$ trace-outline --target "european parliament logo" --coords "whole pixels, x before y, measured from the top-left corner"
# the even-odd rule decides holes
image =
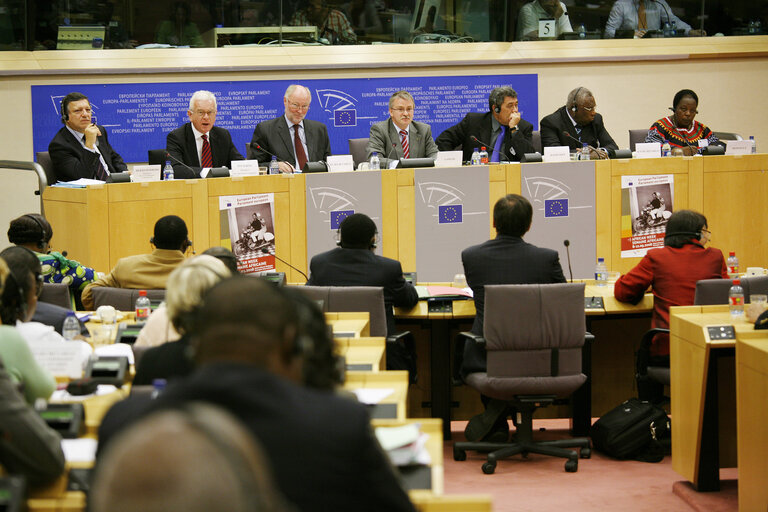
[[[338,230],[342,221],[347,217],[354,214],[356,212],[353,210],[337,210],[330,212],[330,222],[332,230]]]
[[[459,204],[457,205],[447,205],[438,207],[438,218],[439,224],[458,223],[462,223],[463,219],[463,205]]]
[[[545,218],[552,217],[568,217],[569,213],[568,202],[568,198],[564,199],[553,199],[544,201],[545,205]]]
[[[348,109],[344,110],[334,110],[334,127],[339,127],[356,126],[356,110],[352,109]]]

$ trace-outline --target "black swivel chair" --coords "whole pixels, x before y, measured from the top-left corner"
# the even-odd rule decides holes
[[[648,129],[629,129],[629,146],[631,151],[636,151],[636,143],[644,143],[646,139],[648,133]]]
[[[69,287],[67,284],[59,283],[43,283],[42,292],[38,300],[44,302],[60,306],[72,310],[72,299],[70,295]]]
[[[37,162],[43,169],[47,177],[48,185],[51,185],[57,182],[51,157],[48,151],[43,151],[41,152],[36,152],[36,156]]]
[[[140,290],[136,289],[107,287],[94,287],[92,290],[94,305],[94,309],[98,309],[100,305],[108,305],[112,306],[119,311],[133,311],[135,306],[135,302],[139,295]],[[161,301],[165,299],[165,290],[161,289],[155,290],[149,289],[146,294],[151,301]]]
[[[487,353],[487,372],[470,373],[466,378],[466,383],[489,398],[507,401],[510,407],[518,411],[516,439],[510,443],[472,442],[458,442],[454,444],[454,460],[466,460],[466,450],[489,452],[482,469],[485,474],[493,473],[499,459],[518,454],[534,453],[566,458],[565,470],[569,472],[577,472],[579,454],[583,459],[591,456],[590,440],[585,438],[535,442],[533,438],[532,416],[536,408],[551,404],[555,399],[567,397],[583,385],[587,378],[581,371],[582,348],[586,338],[591,336],[585,329],[584,304],[584,283],[566,284],[485,285],[485,306],[484,337],[467,334],[477,342],[484,343]],[[578,453],[568,447],[581,448]]]
[[[348,139],[348,144],[351,156],[352,154],[355,170],[359,164],[367,161],[367,147],[369,140],[368,136],[365,138],[360,138]]]

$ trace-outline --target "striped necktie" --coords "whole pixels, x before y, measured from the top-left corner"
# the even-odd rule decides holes
[[[406,159],[410,158],[409,157],[409,153],[408,132],[405,130],[400,130],[401,140],[401,144],[403,151],[403,157]]]
[[[102,162],[102,157],[101,153],[97,150],[98,159],[98,163],[97,168],[95,174],[95,178],[102,181],[106,181],[109,175],[106,171]],[[85,135],[83,135],[82,140],[83,144],[85,144]]]
[[[210,144],[208,140],[208,134],[202,134],[202,139],[203,141],[201,153],[201,167],[206,168],[212,168],[213,166],[211,149]]]

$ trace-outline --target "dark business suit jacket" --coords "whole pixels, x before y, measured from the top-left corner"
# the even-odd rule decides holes
[[[390,159],[399,159],[403,157],[403,150],[400,140],[400,135],[390,118],[372,125],[370,131],[369,142],[367,146],[367,159],[370,160],[371,155],[374,150],[380,155],[382,167],[388,167]],[[408,142],[409,148],[409,158],[436,158],[438,149],[432,137],[431,128],[428,124],[412,121],[409,128]]]
[[[379,286],[383,288],[387,319],[387,334],[391,335],[396,333],[393,310],[393,306],[411,308],[418,302],[418,294],[413,286],[405,281],[400,262],[392,259],[379,256],[367,249],[338,248],[313,256],[310,263],[310,275],[307,285],[320,286]]]
[[[179,340],[165,343],[147,350],[142,356],[136,368],[136,372],[132,385],[152,385],[155,379],[164,379],[169,380],[189,375],[193,371],[194,367],[190,354],[188,337],[184,335]]]
[[[44,302],[38,302],[33,316],[31,319],[32,322],[38,322],[53,327],[59,334],[63,334],[63,323],[68,314],[71,310],[57,305]],[[90,335],[84,324],[80,321],[81,333],[86,336]]]
[[[293,137],[284,116],[276,118],[256,124],[251,143],[251,158],[257,159],[261,163],[268,163],[272,158],[269,153],[276,155],[278,160],[287,162],[294,166],[296,160],[294,154],[294,146]],[[309,162],[324,161],[331,155],[330,143],[326,126],[320,122],[304,119],[303,122]],[[256,149],[255,144],[260,145],[263,149]]]
[[[199,177],[202,168],[197,151],[193,130],[190,121],[167,134],[166,151],[175,158],[193,169],[194,173],[186,167],[171,159],[174,170],[174,177],[178,179]],[[220,167],[224,166],[231,168],[232,160],[243,160],[242,156],[234,146],[230,133],[226,129],[214,126],[209,133],[209,141],[211,148],[213,167]]]
[[[492,128],[492,112],[482,113],[469,113],[457,124],[443,131],[436,139],[436,143],[440,151],[451,151],[459,148],[463,149],[463,161],[469,161],[475,147],[482,146],[471,139],[472,135],[485,143],[491,144]],[[531,142],[533,127],[531,123],[521,119],[517,126],[517,130],[511,134],[507,127],[500,157],[500,161],[520,161],[524,153],[531,153],[535,151]],[[493,147],[486,147],[490,158],[492,157]],[[514,153],[510,149],[514,149]]]
[[[472,333],[483,335],[484,309],[484,286],[488,284],[542,284],[566,282],[559,260],[558,253],[554,250],[536,247],[515,236],[497,235],[496,238],[464,250],[461,256],[468,285],[473,290],[476,312]],[[465,345],[462,374],[486,371],[486,354],[484,348],[469,340]]]
[[[543,118],[540,123],[542,147],[568,146],[572,149],[581,149],[581,145],[564,135],[564,131],[568,132],[572,137],[586,143],[595,148],[599,147],[611,149],[618,149],[617,145],[605,128],[601,114],[596,114],[592,122],[582,128],[582,133],[578,135],[564,105],[553,113]]]
[[[99,429],[99,454],[125,425],[151,410],[164,409],[193,401],[202,401],[218,405],[236,416],[256,437],[269,460],[276,484],[285,497],[301,511],[413,511],[413,507],[373,435],[368,414],[364,407],[355,401],[332,393],[298,386],[255,366],[231,362],[205,364],[184,380],[175,381],[155,400],[130,399],[116,404],[107,414]]]
[[[85,149],[66,127],[61,127],[50,143],[48,149],[54,169],[54,173],[58,181],[72,181],[82,178],[97,179],[96,173],[99,163],[98,154]],[[98,149],[107,164],[110,173],[125,172],[129,169],[120,155],[113,149],[109,143],[106,129],[102,126],[97,125],[102,135],[97,138]]]

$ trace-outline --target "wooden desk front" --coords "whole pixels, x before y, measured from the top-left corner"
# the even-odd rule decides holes
[[[337,353],[345,358],[345,363],[348,371],[368,371],[377,372],[386,370],[386,339],[382,337],[366,337],[362,338],[335,338],[334,343]],[[357,370],[358,367],[362,367],[362,370]]]
[[[343,388],[350,391],[363,388],[374,389],[389,388],[393,389],[393,393],[383,399],[380,403],[385,404],[395,404],[396,408],[396,419],[401,420],[405,420],[406,416],[406,406],[408,390],[408,371],[386,371],[384,372],[347,372]]]

